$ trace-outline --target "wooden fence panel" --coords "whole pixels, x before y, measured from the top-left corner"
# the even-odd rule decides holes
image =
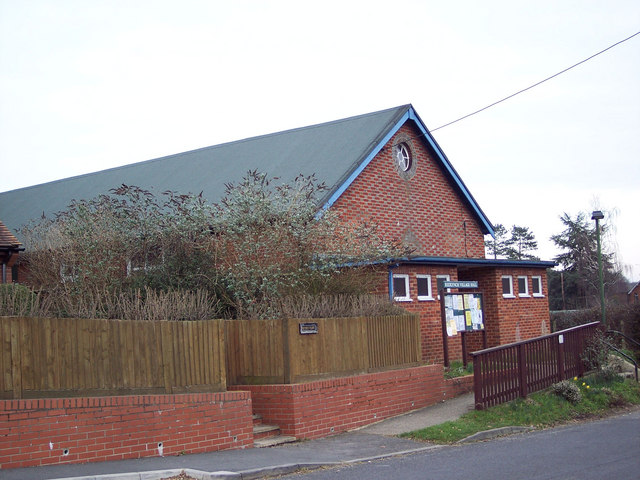
[[[226,390],[223,321],[217,320],[190,322],[158,322],[107,320],[0,317],[0,398],[39,398],[44,397],[185,392],[202,391],[222,391]]]
[[[249,321],[237,320],[227,320],[225,324],[227,379],[231,384],[253,384],[284,383],[284,348],[281,322],[276,320],[253,320]]]
[[[408,315],[395,317],[263,320],[230,320],[226,322],[227,362],[227,381],[232,384],[296,383],[325,378],[349,375],[419,364],[421,360],[419,322],[419,317]],[[300,323],[317,323],[318,334],[300,334]]]

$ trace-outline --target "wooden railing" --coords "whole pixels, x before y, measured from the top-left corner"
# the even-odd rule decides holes
[[[230,320],[225,323],[227,342],[227,384],[299,383],[316,379],[350,375],[419,364],[421,360],[419,325],[419,316],[403,316],[356,318],[337,318],[300,320],[296,319],[247,321]],[[317,330],[317,333],[300,333]]]
[[[486,349],[472,353],[474,365],[474,385],[476,410],[507,402],[520,397],[525,397],[530,393],[544,389],[561,380],[584,374],[586,367],[585,357],[587,353],[585,348],[600,326],[598,321],[522,342]]]
[[[0,317],[0,399],[136,394],[226,391],[223,320],[193,321],[138,321]]]

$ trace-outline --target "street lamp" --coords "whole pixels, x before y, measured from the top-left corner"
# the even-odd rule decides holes
[[[591,219],[596,221],[596,226],[597,251],[598,259],[599,283],[600,293],[601,315],[601,320],[603,325],[606,325],[605,302],[604,292],[603,273],[602,261],[601,244],[600,233],[599,220],[603,220],[604,216],[603,211],[593,211]]]

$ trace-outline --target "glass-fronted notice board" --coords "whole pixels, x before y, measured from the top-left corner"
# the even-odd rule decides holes
[[[455,336],[460,332],[467,332],[484,330],[483,310],[482,311],[483,302],[481,293],[446,293],[444,297],[445,323],[448,336]]]

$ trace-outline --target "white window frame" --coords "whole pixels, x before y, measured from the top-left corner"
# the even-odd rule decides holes
[[[437,283],[438,279],[443,279],[446,281],[450,281],[450,275],[448,274],[439,274],[437,275],[436,276],[436,289],[437,287]],[[440,298],[439,289],[438,292],[437,299],[440,300]],[[445,289],[446,292],[450,292],[451,289]]]
[[[419,292],[419,288],[418,291],[417,289],[418,293],[417,299],[420,301],[434,301],[433,294],[431,276],[432,275],[424,274],[417,274],[416,276],[416,280],[421,279],[425,279],[427,280],[428,290],[428,295],[420,295]]]
[[[501,278],[501,288],[503,292],[503,298],[516,298],[514,294],[513,293],[513,276],[511,275],[502,275]],[[510,292],[505,294],[504,289],[504,279],[508,279],[509,281]]]
[[[544,297],[543,290],[542,277],[540,276],[532,276],[532,293],[533,297]],[[533,287],[535,284],[536,280],[537,280],[539,287],[539,292],[535,292],[535,290]]]
[[[521,297],[530,297],[528,281],[528,277],[521,275],[517,277],[518,292],[518,296]],[[524,280],[524,292],[520,293],[520,280]]]
[[[406,294],[405,296],[396,296],[395,289],[393,292],[394,300],[400,302],[411,302],[412,300],[410,295],[409,280],[409,274],[393,274],[392,279],[392,289],[396,279],[403,279],[405,284],[405,288]]]

